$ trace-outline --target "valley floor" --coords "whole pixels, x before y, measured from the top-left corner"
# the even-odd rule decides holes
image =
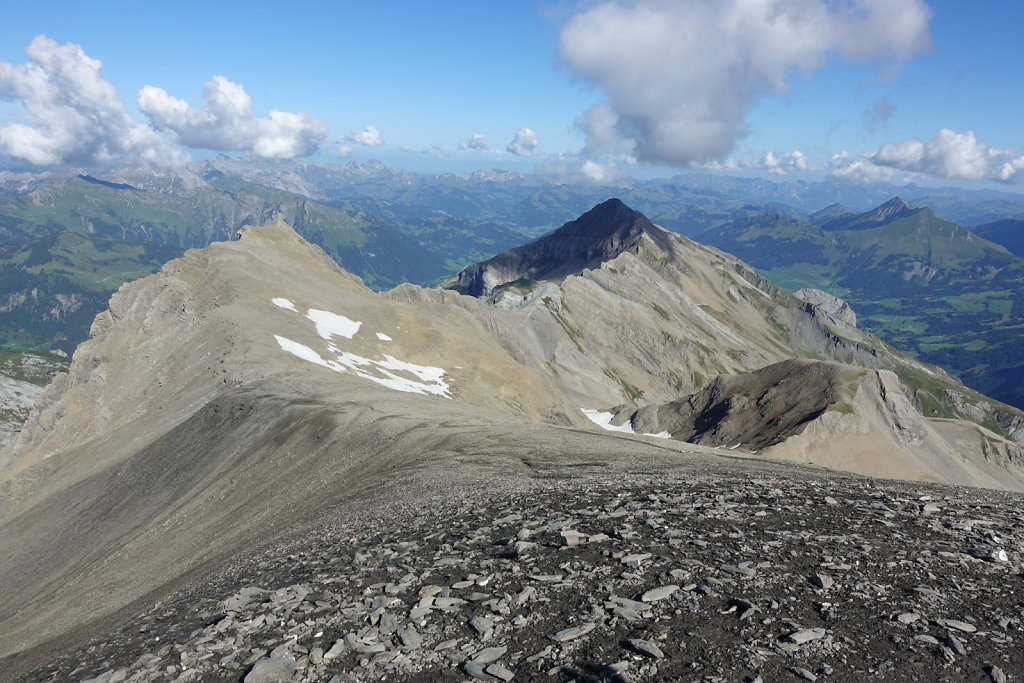
[[[1000,492],[864,479],[805,467],[781,467],[753,460],[715,458],[717,467],[693,465],[611,473],[598,466],[565,467],[491,476],[446,487],[432,480],[337,507],[259,549],[233,560],[122,622],[68,648],[63,638],[15,659],[24,681],[279,681],[452,680],[916,681],[1013,680],[1024,673],[1024,525],[1019,514],[1024,496]]]

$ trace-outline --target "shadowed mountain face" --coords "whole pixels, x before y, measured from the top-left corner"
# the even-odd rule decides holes
[[[137,600],[147,609],[180,582],[226,565],[278,535],[319,538],[323,517],[360,506],[377,521],[432,500],[443,507],[465,495],[539,491],[518,481],[566,479],[566,490],[587,490],[590,481],[631,479],[645,487],[656,473],[690,467],[748,478],[755,471],[777,479],[790,472],[771,457],[818,463],[884,427],[887,439],[901,444],[885,462],[858,457],[839,464],[849,471],[1013,489],[1024,488],[1018,448],[1004,437],[964,419],[931,420],[912,410],[914,403],[952,394],[979,412],[978,420],[1017,419],[937,370],[908,359],[868,334],[771,284],[735,258],[667,232],[615,203],[600,207],[618,221],[561,237],[574,267],[545,266],[533,272],[550,276],[490,300],[406,285],[374,293],[282,221],[243,230],[241,239],[187,252],[152,276],[120,287],[75,354],[70,368],[44,390],[19,437],[0,454],[0,655],[38,651],[50,657]],[[707,385],[731,399],[722,433],[754,442],[758,421],[791,414],[804,431],[782,430],[768,458],[734,466],[722,451],[672,438],[610,433],[596,426],[608,406],[652,407],[701,393]],[[228,651],[206,664],[178,657],[200,672],[230,675]],[[506,572],[495,565],[464,567],[456,562],[443,571],[464,576]],[[431,539],[430,553],[439,563],[453,550],[447,536]],[[830,358],[791,369],[758,370],[799,357]],[[763,412],[739,411],[740,398],[764,394]],[[901,439],[894,424],[924,424],[921,438]],[[271,649],[239,654],[237,677]],[[382,571],[358,590],[402,580],[372,562]],[[821,377],[797,392],[785,385],[795,377]],[[887,371],[927,380],[908,389]],[[512,546],[519,565],[527,566],[528,546]],[[596,263],[592,245],[611,252]],[[700,418],[711,425],[720,408]],[[304,611],[288,607],[298,624]]]
[[[1016,256],[1024,258],[1024,220],[1016,219],[1006,219],[971,227],[972,232],[981,237],[1004,247]]]
[[[508,250],[486,261],[468,266],[443,285],[474,297],[487,296],[506,283],[522,280],[535,281],[557,281],[588,268],[595,268],[624,252],[636,249],[641,237],[645,236],[665,245],[664,231],[656,228],[645,216],[631,209],[614,197],[598,205],[575,220],[567,223],[554,232],[526,245]]]

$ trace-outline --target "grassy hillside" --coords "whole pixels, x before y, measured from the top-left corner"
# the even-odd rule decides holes
[[[772,213],[731,223],[701,234],[697,239],[733,253],[763,271],[773,281],[786,288],[816,287],[848,300],[858,314],[858,324],[922,360],[942,366],[961,377],[969,386],[1009,404],[1024,408],[1024,260],[973,232],[937,217],[930,209],[918,209],[879,227],[869,227],[855,216],[843,215],[844,230],[829,230],[784,214]]]
[[[60,349],[69,354],[86,337],[94,316],[105,307],[111,293],[123,283],[155,272],[167,261],[180,255],[182,250],[174,246],[90,237],[64,231],[38,239],[20,243],[0,245],[0,339],[0,349],[19,351]]]

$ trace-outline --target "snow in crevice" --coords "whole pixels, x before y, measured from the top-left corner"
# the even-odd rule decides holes
[[[391,337],[383,333],[377,331],[376,336],[377,338],[382,341],[389,341],[387,342],[393,341]]]
[[[631,434],[637,434],[629,423],[621,425],[613,425],[611,422],[614,417],[614,413],[588,409],[581,409],[585,416],[593,422],[605,430]],[[671,434],[666,431],[657,434],[651,433],[639,434],[645,436],[667,439],[671,438]]]

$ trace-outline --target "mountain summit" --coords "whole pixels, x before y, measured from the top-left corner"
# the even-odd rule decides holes
[[[487,296],[503,284],[520,280],[559,280],[588,268],[594,268],[624,252],[634,250],[642,237],[647,235],[657,243],[665,244],[666,231],[656,226],[644,215],[632,209],[617,198],[612,198],[596,206],[577,219],[566,223],[557,230],[528,244],[505,251],[490,259],[467,267],[446,283],[445,287],[476,297]]]
[[[889,224],[927,209],[915,208],[898,196],[892,198],[870,211],[862,213],[841,215],[829,219],[827,215],[821,217],[827,219],[820,222],[821,228],[827,231],[852,230],[866,230]]]

